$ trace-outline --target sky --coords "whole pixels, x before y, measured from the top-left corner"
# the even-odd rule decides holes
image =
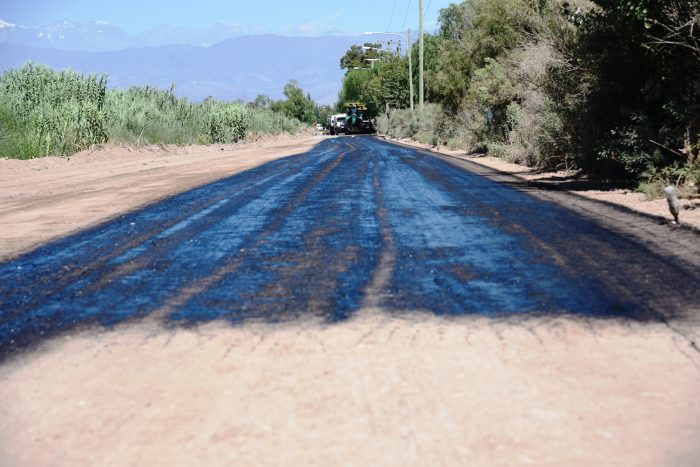
[[[261,0],[241,1],[199,0],[194,2],[155,0],[130,0],[110,1],[88,0],[0,0],[0,19],[21,26],[40,26],[64,19],[80,22],[95,20],[107,21],[134,35],[161,24],[185,27],[203,27],[222,21],[239,24],[249,33],[261,33],[313,35],[324,31],[335,30],[350,34],[360,34],[366,31],[404,31],[408,28],[418,30],[418,0],[288,0]],[[427,31],[436,29],[438,11],[457,0],[423,0],[424,26]]]

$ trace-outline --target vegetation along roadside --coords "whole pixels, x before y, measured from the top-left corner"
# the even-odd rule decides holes
[[[163,90],[147,86],[132,87],[126,90],[108,89],[108,77],[104,75],[83,75],[69,70],[57,71],[45,66],[29,63],[21,68],[7,71],[0,78],[0,157],[24,159],[54,155],[69,155],[92,146],[109,142],[139,145],[156,144],[191,144],[232,143],[252,134],[296,133],[311,124],[323,120],[330,110],[319,106],[293,80],[284,87],[285,100],[275,101],[265,96],[259,96],[251,103],[221,101],[211,98],[197,104],[176,96],[174,88]]]
[[[341,67],[347,69],[339,101],[365,101],[377,117],[378,129],[391,137],[410,138],[425,143],[474,152],[484,152],[505,160],[543,169],[576,169],[585,174],[615,181],[619,185],[636,187],[650,197],[662,196],[664,186],[675,185],[688,196],[698,192],[700,184],[700,35],[700,0],[598,0],[472,0],[454,4],[440,11],[438,31],[425,37],[425,107],[409,111],[408,60],[398,51],[382,50],[374,44],[349,50],[341,60]],[[418,64],[418,44],[411,44],[412,64]],[[416,87],[419,71],[413,66],[413,82]],[[377,59],[370,69],[366,59]]]

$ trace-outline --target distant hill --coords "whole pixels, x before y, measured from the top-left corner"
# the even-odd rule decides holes
[[[5,43],[19,44],[42,48],[83,51],[106,51],[140,47],[155,47],[165,45],[183,45],[210,46],[228,39],[247,35],[262,34],[264,31],[251,31],[247,27],[233,22],[223,21],[204,27],[180,27],[162,24],[135,35],[131,35],[115,25],[105,21],[89,21],[84,23],[67,20],[57,21],[43,26],[29,27],[14,24],[0,20],[0,44]],[[344,35],[341,31],[315,28],[306,28],[302,25],[287,28],[283,35],[288,36],[335,36]]]
[[[134,85],[148,84],[163,88],[175,84],[177,94],[196,101],[212,96],[219,99],[236,99],[253,100],[258,93],[280,99],[284,84],[293,78],[319,103],[330,104],[336,101],[344,73],[339,67],[339,59],[351,45],[363,43],[361,37],[336,36],[314,37],[286,37],[270,35],[234,37],[210,46],[170,45],[103,51],[79,51],[59,50],[6,42],[0,44],[0,72],[31,61],[60,69],[70,68],[83,73],[108,73],[110,87],[125,88]],[[2,26],[0,34],[8,28]]]
[[[126,48],[137,44],[134,38],[118,27],[103,21],[92,21],[85,23],[79,23],[67,20],[63,20],[39,27],[25,27],[5,22],[0,20],[0,43],[12,43],[44,48],[57,48],[67,50],[113,50]]]

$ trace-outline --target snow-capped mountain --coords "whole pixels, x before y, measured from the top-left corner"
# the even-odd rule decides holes
[[[6,28],[10,29],[18,27],[15,24],[9,23],[2,20],[0,20],[0,29],[4,29]]]
[[[204,28],[180,27],[162,24],[137,35],[130,35],[119,27],[104,21],[93,21],[82,23],[66,20],[58,21],[41,27],[22,27],[0,20],[0,44],[5,43],[28,45],[33,47],[80,51],[109,51],[129,48],[152,47],[168,45],[210,46],[225,40],[246,35],[266,33],[264,30],[252,29],[233,22],[219,22]],[[282,33],[289,36],[330,36],[343,35],[341,31],[324,27],[314,23],[309,23],[287,27]]]
[[[24,27],[13,25],[4,21],[0,21],[5,27],[0,28],[0,43],[12,43],[44,48],[54,48],[68,50],[100,51],[121,49],[132,46],[132,37],[120,28],[103,21],[92,21],[85,23],[79,23],[67,20],[63,20],[39,27]]]
[[[282,90],[287,81],[294,78],[318,103],[331,104],[337,99],[344,72],[339,66],[339,58],[350,46],[364,40],[355,36],[300,37],[257,35],[228,39],[211,46],[170,45],[107,51],[75,51],[40,48],[10,43],[0,44],[0,72],[21,66],[29,61],[50,66],[56,69],[71,69],[84,73],[107,73],[110,87],[125,88],[136,85],[150,85],[165,89],[174,84],[178,95],[198,101],[210,96],[220,99],[233,100],[237,99],[252,100],[260,93],[276,99],[282,98]],[[61,30],[65,37],[67,31]]]
[[[133,42],[139,46],[157,46],[169,44],[208,46],[221,42],[227,39],[241,36],[250,32],[246,28],[236,23],[228,22],[219,22],[205,28],[196,28],[176,27],[165,24],[161,24],[134,37]]]
[[[194,100],[201,100],[210,95],[220,99],[236,99],[253,100],[258,93],[281,99],[284,83],[294,78],[319,102],[329,104],[336,100],[344,72],[338,66],[340,56],[353,44],[361,43],[363,39],[356,36],[343,36],[323,25],[311,23],[288,28],[283,36],[263,34],[234,23],[222,22],[203,28],[185,28],[162,25],[134,36],[105,21],[76,22],[64,20],[40,27],[24,27],[0,20],[0,72],[32,62],[60,69],[70,68],[83,73],[105,73],[109,75],[109,86],[121,88],[146,84],[163,88],[175,84],[178,94]]]

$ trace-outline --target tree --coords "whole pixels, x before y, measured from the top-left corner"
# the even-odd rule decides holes
[[[365,68],[369,66],[368,59],[388,59],[392,54],[382,49],[382,45],[379,43],[365,43],[364,46],[354,45],[340,58],[340,68],[348,71],[361,68]]]
[[[259,94],[252,103],[254,108],[261,109],[270,109],[272,103],[272,99],[269,97],[265,95]]]
[[[438,21],[440,25],[439,35],[446,40],[455,41],[460,41],[464,39],[466,34],[467,29],[471,28],[474,12],[471,2],[464,2],[460,4],[451,4],[447,7],[440,10]]]
[[[281,106],[282,112],[288,116],[299,120],[306,123],[315,123],[316,117],[315,109],[317,107],[311,98],[299,85],[297,81],[291,79],[284,87],[283,92],[287,100]]]
[[[686,52],[691,53],[696,59],[700,60],[700,19],[700,6],[696,0],[687,1],[680,1],[662,2],[654,17],[644,18],[655,26],[655,30],[650,32],[651,45],[661,48],[667,48],[680,47],[686,49]]]
[[[368,108],[369,114],[373,116],[377,115],[379,108],[379,97],[376,91],[375,81],[377,80],[378,74],[374,69],[359,69],[355,70],[350,70],[345,76],[339,97],[339,110],[344,110],[344,104],[351,102],[363,102]]]
[[[409,104],[408,71],[408,58],[391,55],[389,60],[375,63],[374,67],[370,69],[349,70],[345,75],[339,98],[338,109],[343,109],[345,104],[349,102],[363,102],[368,108],[369,114],[373,117],[377,115],[388,105],[395,108],[407,108]]]
[[[333,107],[326,105],[321,106],[316,106],[315,111],[315,122],[317,123],[326,124],[327,120],[333,113]]]
[[[383,103],[395,108],[407,108],[410,104],[409,100],[408,65],[408,59],[398,57],[390,61],[381,63],[376,67],[379,79],[378,100]]]

